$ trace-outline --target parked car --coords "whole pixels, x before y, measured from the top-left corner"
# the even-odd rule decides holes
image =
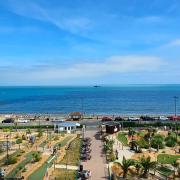
[[[129,117],[128,120],[131,121],[139,121],[141,119],[137,117]]]
[[[3,120],[2,123],[14,123],[15,122],[14,119],[10,118]]]
[[[124,121],[124,119],[122,117],[118,116],[119,117],[115,117],[115,121]]]
[[[176,121],[180,121],[180,116],[172,116],[168,117],[170,120]]]
[[[112,118],[108,117],[103,117],[102,120],[103,122],[108,121],[112,121]]]
[[[27,123],[31,121],[29,119],[19,118],[18,121],[18,123]]]
[[[169,118],[164,116],[160,116],[159,119],[161,121],[168,121],[169,119]]]
[[[144,121],[155,121],[155,118],[148,116],[141,116],[140,119]]]

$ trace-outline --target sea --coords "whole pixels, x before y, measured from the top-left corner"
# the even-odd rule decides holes
[[[175,110],[175,102],[174,97],[176,96],[180,98],[180,85],[122,85],[120,86],[103,86],[99,87],[87,86],[45,86],[9,87],[0,87],[0,113],[3,114],[15,113],[20,114],[30,113],[31,114],[66,114],[77,111],[89,115],[157,115],[170,115],[174,114]],[[176,105],[177,107],[177,114],[180,113],[180,99],[177,99]]]

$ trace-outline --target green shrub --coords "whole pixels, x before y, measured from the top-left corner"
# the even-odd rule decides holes
[[[137,143],[141,149],[142,148],[148,149],[149,146],[147,141],[143,138],[139,140],[138,139]]]
[[[170,147],[174,147],[176,145],[176,141],[177,142],[175,137],[171,135],[169,135],[169,136],[165,138],[166,146]]]
[[[38,162],[41,158],[41,153],[39,152],[33,152],[32,157],[33,155],[33,160],[34,162]]]
[[[15,164],[17,161],[17,157],[13,157],[9,156],[9,158],[5,160],[5,165]]]

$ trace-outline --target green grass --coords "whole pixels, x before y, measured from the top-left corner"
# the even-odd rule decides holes
[[[128,143],[128,141],[124,133],[119,133],[117,138],[123,145],[127,145]]]
[[[33,173],[26,179],[31,180],[37,180],[35,179],[39,180],[43,180],[43,178],[45,175],[47,168],[48,166],[49,168],[52,164],[53,162],[52,160],[50,164],[46,163],[53,157],[51,155],[44,164]]]
[[[159,154],[157,158],[158,162],[164,164],[171,164],[175,161],[180,158],[180,155],[175,155],[163,154]]]
[[[47,163],[52,157],[51,155],[44,164],[31,174],[28,178],[28,180],[37,180],[35,179],[40,180],[42,180],[45,175],[47,168],[47,167],[51,167],[53,163],[53,159],[50,163],[51,164],[47,164]],[[61,144],[61,147],[65,146],[70,139],[72,139],[73,136],[67,136],[65,139],[55,144],[55,146],[59,146],[57,145]]]
[[[65,139],[55,144],[54,147],[61,145],[59,146],[61,147],[65,146],[70,139],[72,139],[73,136],[67,136]]]
[[[56,178],[58,180],[65,180],[63,179],[71,180],[75,180],[76,178],[76,176],[77,172],[72,170],[60,169],[56,169],[53,174],[53,178],[51,179],[55,179]]]
[[[136,133],[136,134],[141,137],[144,137],[145,133],[146,132],[141,131],[139,132]]]
[[[167,176],[169,176],[173,173],[175,172],[165,167],[160,167],[156,169],[158,170],[157,171],[161,174]]]
[[[80,155],[81,139],[79,138],[74,139],[71,143],[70,142],[69,148],[66,152],[66,153],[62,161],[58,163],[63,164],[69,163],[68,164],[68,165],[72,165],[77,166],[79,163]]]
[[[32,157],[33,152],[31,152],[26,155],[26,159],[19,163],[7,176],[8,178],[12,177],[16,177],[17,173],[22,169],[24,168],[26,164],[27,164],[32,160],[33,156]]]
[[[45,146],[48,142],[47,140],[43,141],[39,146],[39,147],[44,148]]]

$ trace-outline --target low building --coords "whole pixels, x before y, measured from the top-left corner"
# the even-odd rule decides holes
[[[72,133],[76,132],[76,128],[80,126],[80,124],[75,122],[67,122],[69,121],[63,122],[61,121],[52,122],[54,123],[54,132],[59,133],[63,132],[68,133]]]
[[[72,120],[76,121],[81,119],[82,118],[82,114],[79,112],[73,112],[69,114],[69,119]]]
[[[120,132],[120,127],[121,125],[117,122],[112,121],[110,122],[103,123],[103,126],[105,126],[105,129],[106,133],[110,134],[117,133],[119,130]]]

